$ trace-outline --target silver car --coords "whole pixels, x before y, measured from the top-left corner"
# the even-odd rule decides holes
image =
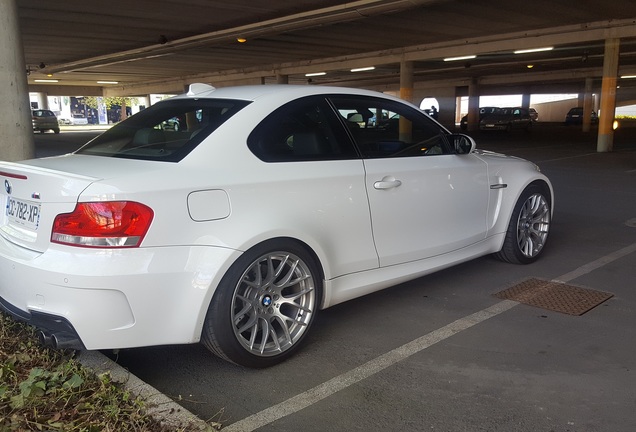
[[[47,130],[51,130],[55,133],[59,135],[60,131],[58,120],[55,114],[49,110],[40,109],[32,111],[32,120],[33,130],[43,133]]]

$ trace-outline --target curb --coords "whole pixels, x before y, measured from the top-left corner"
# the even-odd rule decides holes
[[[220,425],[216,424],[212,425],[205,422],[153,387],[143,381],[98,351],[79,351],[76,357],[77,361],[97,374],[110,373],[113,381],[123,384],[126,389],[143,399],[147,405],[147,414],[163,424],[186,431],[200,432],[211,432],[219,430]]]

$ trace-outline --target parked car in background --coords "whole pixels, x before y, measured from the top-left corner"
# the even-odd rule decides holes
[[[538,113],[535,108],[529,108],[529,113],[532,120],[536,122],[537,120],[538,122],[538,117],[539,117]]]
[[[566,115],[565,120],[565,125],[582,124],[583,120],[583,107],[576,107],[571,109],[570,109]],[[591,115],[591,124],[598,124],[598,117],[596,112],[592,110]]]
[[[60,133],[60,129],[57,117],[52,111],[42,109],[32,110],[32,126],[34,131],[39,131],[41,134],[48,130],[52,130],[55,134]]]
[[[501,108],[495,107],[483,107],[479,108],[479,122],[486,115],[494,114],[495,113],[499,110],[501,110]],[[469,115],[466,115],[461,118],[460,122],[460,126],[461,130],[467,130],[468,116]]]
[[[71,116],[73,117],[60,117],[57,122],[61,125],[85,125],[89,124],[88,119],[85,117],[77,117]]]
[[[484,116],[480,122],[480,130],[502,130],[506,131],[517,130],[522,130],[529,131],[533,123],[527,108],[517,107],[510,107],[508,108],[502,108],[490,114]]]
[[[534,263],[543,253],[551,226],[553,190],[549,180],[532,162],[477,150],[473,138],[450,132],[415,106],[397,98],[366,90],[317,86],[267,85],[215,89],[206,84],[192,84],[188,93],[161,101],[117,124],[70,155],[0,164],[0,254],[0,309],[39,328],[40,341],[52,347],[94,350],[202,342],[210,351],[224,359],[248,367],[267,367],[283,361],[299,349],[320,310],[491,253],[503,261],[519,264]],[[176,117],[184,119],[179,130],[164,130],[164,123]],[[368,122],[372,115],[397,121]]]

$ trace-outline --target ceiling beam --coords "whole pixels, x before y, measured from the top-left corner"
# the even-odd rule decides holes
[[[449,56],[476,55],[540,47],[544,46],[601,40],[608,38],[621,38],[636,37],[636,18],[601,21],[577,25],[564,26],[461,40],[429,44],[423,44],[387,50],[375,51],[335,57],[228,70],[178,77],[174,79],[150,81],[142,84],[134,84],[110,87],[107,91],[113,95],[132,95],[145,94],[144,89],[151,88],[182,86],[192,82],[204,82],[213,83],[247,80],[255,80],[278,75],[287,75],[302,74],[313,71],[325,71],[342,70],[373,65],[399,64],[402,60],[419,61],[441,59]]]

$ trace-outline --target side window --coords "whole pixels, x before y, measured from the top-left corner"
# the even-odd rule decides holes
[[[254,130],[248,138],[248,146],[253,153],[262,160],[268,162],[279,162],[350,159],[359,157],[350,139],[336,117],[333,111],[322,97],[308,97],[291,102],[279,108],[265,118]]]
[[[330,99],[350,131],[352,136],[364,158],[411,157],[415,156],[436,155],[451,153],[447,144],[444,131],[439,128],[426,114],[397,102],[378,98],[359,96],[334,96]]]

